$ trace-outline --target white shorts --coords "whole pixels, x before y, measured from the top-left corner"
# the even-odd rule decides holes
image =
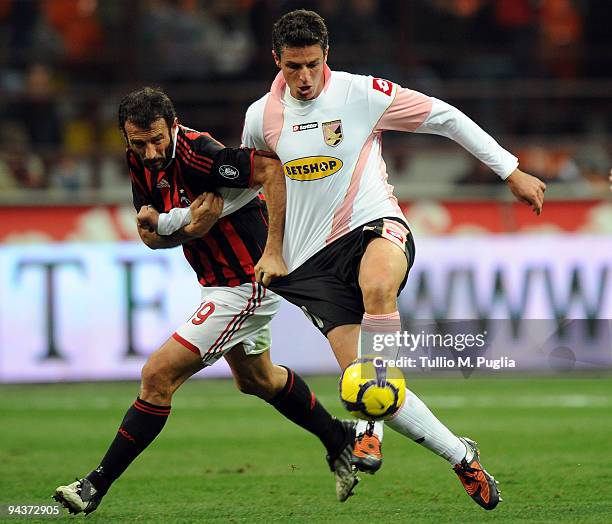
[[[271,344],[271,335],[269,323],[280,307],[280,296],[254,282],[232,287],[202,287],[202,302],[191,318],[176,330],[172,337],[188,349],[201,356],[205,366],[210,366],[236,345],[242,342],[246,354],[259,354],[269,349]]]

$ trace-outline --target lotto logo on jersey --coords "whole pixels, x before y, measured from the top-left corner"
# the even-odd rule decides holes
[[[391,96],[393,88],[393,84],[387,80],[379,78],[373,78],[373,88],[387,95],[387,96]]]
[[[318,128],[318,122],[311,122],[307,123],[301,124],[296,124],[292,126],[293,132],[304,131]]]
[[[311,181],[321,179],[332,175],[336,173],[343,167],[343,161],[335,157],[321,156],[315,157],[306,157],[293,160],[284,164],[285,173],[288,178],[299,181]]]

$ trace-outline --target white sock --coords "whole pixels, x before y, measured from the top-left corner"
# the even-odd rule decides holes
[[[406,388],[406,399],[401,409],[392,419],[386,422],[389,427],[427,448],[445,459],[453,465],[458,464],[466,456],[467,450],[463,442],[438,420],[422,401],[412,392]]]
[[[376,421],[374,424],[374,428],[373,432],[378,438],[381,443],[383,439],[383,434],[384,422],[382,421]],[[357,436],[362,433],[366,432],[369,422],[364,420],[358,420],[356,428],[356,434]]]

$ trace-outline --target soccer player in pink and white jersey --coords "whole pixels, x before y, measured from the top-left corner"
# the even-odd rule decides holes
[[[305,311],[329,341],[342,370],[357,357],[360,331],[400,331],[401,325],[396,301],[414,260],[414,244],[409,226],[387,181],[386,166],[381,153],[382,133],[387,130],[436,134],[451,138],[487,165],[504,181],[517,199],[531,206],[537,215],[541,213],[546,185],[518,168],[518,160],[458,109],[440,100],[400,86],[388,80],[334,71],[327,66],[328,35],[324,20],[314,11],[297,10],[280,17],[273,29],[273,58],[280,71],[271,86],[270,92],[251,105],[246,114],[243,145],[275,152],[284,164],[287,198],[284,256],[290,274],[272,282],[270,288]],[[407,390],[407,402],[387,425],[449,461],[470,497],[488,511],[501,501],[496,481],[481,466],[474,441],[454,435],[411,390]],[[375,472],[381,465],[382,424],[362,424],[354,447],[353,464],[362,471]]]
[[[302,309],[329,341],[342,370],[358,356],[361,332],[397,332],[401,327],[396,298],[404,286],[415,255],[414,241],[408,224],[387,181],[387,169],[381,153],[382,133],[387,130],[436,134],[451,138],[487,165],[506,183],[515,197],[541,214],[546,184],[518,168],[518,160],[462,112],[443,101],[397,85],[388,80],[331,70],[327,65],[328,33],[323,19],[315,12],[297,9],[278,19],[273,30],[273,59],[280,70],[268,93],[251,105],[247,111],[243,136],[243,146],[274,152],[284,165],[287,207],[283,255],[290,274],[272,281],[262,268],[256,268],[257,280]],[[452,433],[411,390],[406,391],[406,402],[388,426],[449,461],[470,497],[487,511],[495,508],[501,499],[496,481],[481,465],[475,442]],[[359,422],[352,460],[357,469],[372,473],[381,468],[382,423]]]

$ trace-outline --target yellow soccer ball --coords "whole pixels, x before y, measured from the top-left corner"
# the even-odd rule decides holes
[[[340,399],[345,408],[355,417],[366,420],[386,420],[392,417],[401,407],[405,399],[406,384],[403,374],[398,368],[374,366],[375,359],[366,357],[353,361],[344,371],[340,379],[339,387]]]

